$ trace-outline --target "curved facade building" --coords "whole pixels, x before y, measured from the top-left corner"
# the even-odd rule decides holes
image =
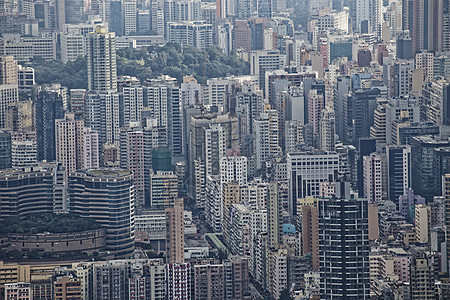
[[[6,169],[0,171],[0,219],[8,217],[19,216],[23,216],[30,213],[40,213],[67,212],[67,207],[66,194],[64,180],[65,172],[63,168],[56,163],[49,163],[34,167],[21,169]]]
[[[109,251],[117,257],[128,257],[133,254],[135,241],[134,228],[135,191],[133,181],[133,175],[129,171],[121,169],[92,169],[69,173],[69,188],[70,212],[78,215],[84,217],[92,218],[106,229],[106,250]]]

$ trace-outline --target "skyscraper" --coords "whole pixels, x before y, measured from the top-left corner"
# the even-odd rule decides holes
[[[17,69],[18,67],[13,55],[1,55],[0,58],[0,85],[5,84],[17,84],[18,82],[18,71]]]
[[[277,182],[273,182],[268,185],[267,205],[268,211],[267,209],[268,216],[267,220],[268,226],[268,242],[270,248],[274,248],[281,243],[282,233],[282,225],[283,221],[281,211],[282,213],[282,207],[281,202],[279,198],[279,191]]]
[[[136,0],[127,0],[123,1],[123,6],[124,28],[124,35],[128,35],[133,32],[137,32],[137,5]]]
[[[206,176],[211,175],[220,175],[220,161],[225,155],[226,146],[225,141],[225,132],[223,127],[219,124],[211,124],[210,127],[205,129],[205,162]]]
[[[106,229],[106,249],[118,258],[128,257],[132,255],[134,251],[134,242],[135,238],[134,234],[135,194],[133,179],[133,174],[126,169],[93,169],[74,172],[69,174],[69,186],[70,208],[71,212],[80,216],[93,219]]]
[[[336,197],[329,199],[319,199],[319,245],[320,267],[320,285],[321,299],[358,299],[362,300],[370,298],[369,259],[369,253],[370,249],[368,235],[368,204],[366,199],[359,199],[340,191],[348,187],[342,187],[343,183],[337,185],[338,192]]]
[[[120,140],[119,120],[120,116],[119,94],[113,91],[108,92],[98,93],[89,93],[86,98],[85,107],[85,126],[91,128],[99,134],[99,149],[101,149],[105,143],[114,144],[118,145]]]
[[[383,192],[382,159],[380,155],[376,153],[372,153],[369,155],[363,157],[363,175],[364,195],[370,203],[380,203],[383,198]]]
[[[10,132],[5,130],[6,131],[1,130],[3,131],[0,131],[0,169],[4,169],[11,168],[12,164],[12,147],[11,134]]]
[[[180,264],[184,263],[184,206],[182,198],[175,198],[174,203],[172,207],[166,208],[166,225],[167,223],[166,232],[166,260],[168,264]]]
[[[55,139],[56,135],[55,128],[55,120],[64,118],[63,102],[61,96],[55,92],[39,91],[37,96],[35,105],[36,125],[37,148],[38,154],[38,160],[54,161],[56,158],[56,150]]]
[[[395,146],[387,147],[386,151],[387,157],[387,173],[388,195],[388,199],[398,204],[398,200],[400,196],[404,195],[411,186],[411,148],[408,144],[404,146]]]
[[[9,104],[17,102],[19,100],[18,93],[18,87],[17,83],[15,84],[0,84],[0,128],[5,128],[6,122],[6,108],[7,108]]]
[[[330,182],[335,182],[339,172],[339,155],[333,152],[317,151],[313,151],[309,152],[287,153],[287,176],[289,183],[289,211],[291,215],[297,215],[297,199],[312,196],[317,198],[320,194],[320,184],[325,181]]]
[[[116,49],[115,32],[108,32],[108,29],[103,27],[97,27],[93,33],[89,33],[86,40],[87,54],[88,78],[88,87],[89,91],[95,91],[97,92],[113,90],[117,90]]]
[[[55,128],[56,138],[55,142],[56,154],[56,161],[61,162],[68,172],[75,171],[82,168],[83,154],[83,141],[84,121],[80,120],[75,120],[73,114],[66,114],[64,119],[55,120]]]

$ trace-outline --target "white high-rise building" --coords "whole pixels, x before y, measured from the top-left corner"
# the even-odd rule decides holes
[[[268,183],[262,182],[262,179],[255,179],[240,188],[240,198],[242,203],[246,203],[252,210],[258,209],[265,208],[268,200]]]
[[[243,156],[229,156],[227,157],[222,157],[220,161],[220,177],[221,183],[226,182],[237,182],[240,186],[247,185],[247,157]]]
[[[383,186],[382,161],[381,156],[373,152],[371,155],[363,157],[363,177],[364,195],[370,203],[380,203],[383,197],[383,192],[382,188]]]
[[[339,163],[339,155],[333,152],[319,151],[313,151],[309,152],[287,153],[287,175],[289,183],[289,212],[294,215],[297,213],[297,200],[301,198],[312,197],[320,197],[320,185],[324,182],[335,182],[338,176],[340,168]]]
[[[205,24],[204,21],[180,21],[176,22],[171,22],[167,23],[167,41],[179,44],[186,46],[192,46],[196,48],[201,51],[213,45],[213,30],[211,24]]]
[[[201,84],[197,83],[197,80],[192,76],[187,76],[183,77],[183,83],[181,83],[181,89],[180,93],[181,107],[183,108],[197,104],[202,103],[203,101],[203,90]]]
[[[99,149],[102,149],[103,144],[107,143],[119,145],[118,144],[120,140],[119,121],[119,106],[120,108],[119,94],[115,92],[107,92],[103,93],[89,93],[86,98],[85,107],[85,126],[91,128],[99,134]]]
[[[11,156],[12,168],[20,168],[29,166],[33,166],[37,164],[37,145],[35,140],[27,140],[25,141],[13,141],[11,144]]]
[[[164,0],[164,19],[166,23],[172,22],[185,21],[191,21],[202,20],[201,5],[202,4],[200,0]]]
[[[212,106],[216,106],[222,109],[225,103],[226,94],[230,92],[231,86],[231,81],[227,78],[214,78],[208,80],[204,92],[204,104]]]
[[[123,3],[124,28],[124,30],[125,35],[128,35],[133,32],[137,32],[137,5],[135,0],[125,0]]]
[[[272,71],[280,69],[283,65],[284,61],[283,57],[280,54],[278,50],[257,50],[251,51],[250,58],[250,75],[258,75],[259,88],[266,94],[265,83],[265,76],[266,71]],[[269,95],[265,95],[266,97]]]
[[[256,157],[256,168],[258,169],[262,168],[264,163],[279,153],[278,140],[278,116],[276,110],[270,110],[263,113],[261,113],[259,117],[253,121],[254,149],[254,153]]]
[[[383,18],[382,19],[383,13],[383,6],[381,0],[360,0],[356,2],[356,25],[357,30],[361,33],[372,33],[379,38],[381,37],[381,29]]]
[[[85,42],[85,38],[82,34],[66,33],[60,35],[61,55],[61,59],[64,64],[70,61],[75,61],[79,56],[84,57],[86,53]]]
[[[115,37],[115,32],[108,32],[107,28],[101,27],[96,27],[95,32],[87,34],[87,55],[88,77],[88,87],[89,91],[103,91],[116,90],[117,88],[116,50]]]
[[[84,120],[75,120],[73,114],[66,114],[64,119],[55,120],[56,146],[56,160],[62,164],[69,173],[77,170],[82,169],[83,153],[83,140]]]
[[[144,94],[144,89],[141,87],[123,87],[123,126],[128,127],[130,126],[130,122],[135,122],[141,120],[141,113],[143,108]]]
[[[83,127],[83,152],[82,169],[92,169],[99,168],[99,160],[98,133],[87,127]]]
[[[225,24],[218,25],[217,32],[218,47],[223,51],[225,55],[229,55],[232,53],[233,47],[233,25],[229,23],[223,23]]]
[[[320,141],[320,148],[327,151],[335,151],[335,117],[334,110],[329,107],[322,111],[322,117],[320,121],[320,127],[319,131]]]

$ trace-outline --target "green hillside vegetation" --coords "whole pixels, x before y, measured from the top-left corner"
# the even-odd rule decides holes
[[[220,49],[213,47],[206,49],[206,56],[204,51],[200,51],[193,47],[186,46],[182,48],[179,44],[169,43],[162,47],[159,46],[137,49],[126,48],[117,50],[117,70],[118,76],[134,76],[138,78],[142,81],[146,79],[161,75],[168,75],[174,77],[181,82],[184,75],[193,75],[201,84],[207,79],[232,75],[244,75],[249,74],[249,63],[235,56],[225,56]],[[82,88],[87,89],[87,64],[86,59],[80,57],[76,61],[65,64],[60,61],[45,61],[39,58],[33,59],[30,65],[35,68],[35,73],[37,84],[43,84],[60,83],[70,89]]]
[[[25,216],[24,218],[12,217],[0,221],[0,235],[4,235],[10,233],[17,233],[34,234],[47,232],[54,233],[65,233],[80,232],[88,230],[100,229],[101,225],[95,222],[94,220],[86,218],[82,218],[72,214],[55,214],[48,213],[44,214],[30,214]]]

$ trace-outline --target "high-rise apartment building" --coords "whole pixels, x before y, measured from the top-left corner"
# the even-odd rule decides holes
[[[150,206],[154,208],[165,208],[170,207],[174,205],[174,201],[178,196],[178,178],[173,172],[169,171],[158,171],[150,175]]]
[[[334,110],[329,107],[322,111],[319,129],[319,142],[320,148],[326,151],[335,151],[335,115]]]
[[[91,169],[98,168],[100,164],[99,146],[98,133],[94,131],[88,127],[83,127],[82,152],[82,169]]]
[[[316,206],[312,205],[306,205],[302,207],[301,221],[302,221],[301,231],[302,235],[301,237],[302,245],[302,255],[311,254],[312,268],[315,272],[319,270],[319,234],[318,211]]]
[[[169,300],[186,299],[192,299],[192,291],[193,285],[192,278],[193,266],[189,263],[166,263],[167,285],[167,298],[165,298]]]
[[[119,158],[121,167],[133,172],[135,176],[134,180],[136,188],[137,204],[140,205],[150,204],[151,202],[150,179],[153,162],[152,155],[152,150],[167,147],[167,138],[165,128],[156,126],[155,120],[150,119],[146,119],[146,122],[142,124],[137,122],[131,123],[131,127],[122,127],[120,130],[120,143],[119,147],[120,151],[120,156]]]
[[[204,21],[183,21],[179,22],[169,22],[167,25],[167,41],[187,46],[191,46],[196,48],[201,51],[213,45],[213,36],[212,34],[213,30],[211,24],[205,24]]]
[[[370,203],[380,203],[383,198],[383,180],[382,163],[382,159],[380,155],[375,153],[363,157],[363,175],[364,195]]]
[[[120,140],[120,128],[119,124],[120,114],[120,107],[119,94],[115,92],[106,92],[102,93],[88,93],[85,102],[85,126],[91,128],[99,134],[99,149],[102,149],[103,145],[107,143],[110,144],[114,144],[118,145]]]
[[[121,109],[121,114],[123,114],[123,127],[129,127],[131,122],[136,122],[141,120],[141,113],[143,109],[144,101],[144,89],[139,86],[131,86],[127,87],[123,87],[123,97]]]
[[[24,167],[33,166],[37,164],[37,146],[35,140],[27,140],[25,141],[15,141],[11,142],[11,164],[12,168],[20,168]],[[1,132],[0,135],[1,137]]]
[[[220,159],[220,183],[229,182],[237,182],[240,186],[247,184],[248,172],[247,161],[247,157],[241,156],[227,156]]]
[[[308,117],[308,123],[312,125],[313,127],[313,132],[315,135],[319,135],[319,130],[322,113],[322,111],[325,107],[325,100],[324,95],[318,93],[318,91],[314,89],[311,89],[307,97]]]
[[[75,277],[69,276],[63,276],[61,277],[57,277],[53,285],[54,287],[53,292],[54,292],[53,296],[55,300],[60,300],[82,298],[82,289],[81,285],[82,285],[81,279]]]
[[[282,217],[282,207],[281,200],[279,196],[279,190],[277,182],[273,182],[268,185],[267,193],[267,207],[268,219],[267,217],[268,244],[270,248],[274,248],[281,244],[282,236],[282,226],[283,222]]]
[[[169,265],[176,264],[184,264],[184,206],[182,198],[175,198],[174,202],[172,207],[166,208],[166,225],[167,223],[166,232],[166,260]]]
[[[56,155],[56,161],[61,162],[68,172],[75,171],[82,168],[83,154],[83,141],[84,121],[75,119],[73,114],[66,114],[64,118],[55,120],[55,131],[56,137],[55,141]]]
[[[429,81],[433,79],[434,75],[434,55],[433,53],[425,52],[421,52],[416,54],[415,59],[415,69],[422,69],[423,71],[424,77],[424,81]]]
[[[424,119],[427,121],[432,122],[436,125],[450,125],[450,115],[449,111],[450,107],[450,80],[444,78],[439,79],[434,79],[428,82],[423,85],[421,94],[422,98],[422,107],[421,111],[423,120]]]
[[[86,39],[87,51],[88,81],[88,91],[103,92],[117,89],[116,49],[115,32],[108,32],[107,28],[101,27],[97,27],[94,32],[88,34]]]
[[[18,95],[18,87],[17,83],[15,84],[0,84],[0,128],[5,128],[6,124],[6,109],[9,105],[18,101],[19,100]]]
[[[135,194],[135,190],[133,182],[133,174],[127,170],[119,169],[91,169],[69,173],[69,192],[71,212],[82,217],[88,217],[93,219],[106,229],[106,249],[112,253],[116,257],[130,257],[134,252],[134,234]]]
[[[1,55],[0,58],[0,85],[7,84],[17,84],[18,82],[18,68],[16,60],[15,60],[13,55]]]
[[[193,266],[193,273],[194,299],[225,299],[225,279],[224,264],[211,264],[199,264]]]
[[[450,174],[446,174],[443,178],[443,195],[445,198],[445,213],[446,219],[445,217],[446,233],[447,237],[450,233],[450,220],[448,217],[450,214]],[[447,260],[447,265],[445,266],[445,270],[442,270],[446,273],[450,273],[450,264]],[[446,243],[446,250],[447,258],[450,253],[450,244]]]
[[[258,118],[253,120],[254,151],[254,155],[256,156],[256,168],[259,169],[263,167],[265,163],[278,154],[280,150],[278,143],[278,115],[276,110],[270,110],[270,109],[265,112],[260,114]]]

